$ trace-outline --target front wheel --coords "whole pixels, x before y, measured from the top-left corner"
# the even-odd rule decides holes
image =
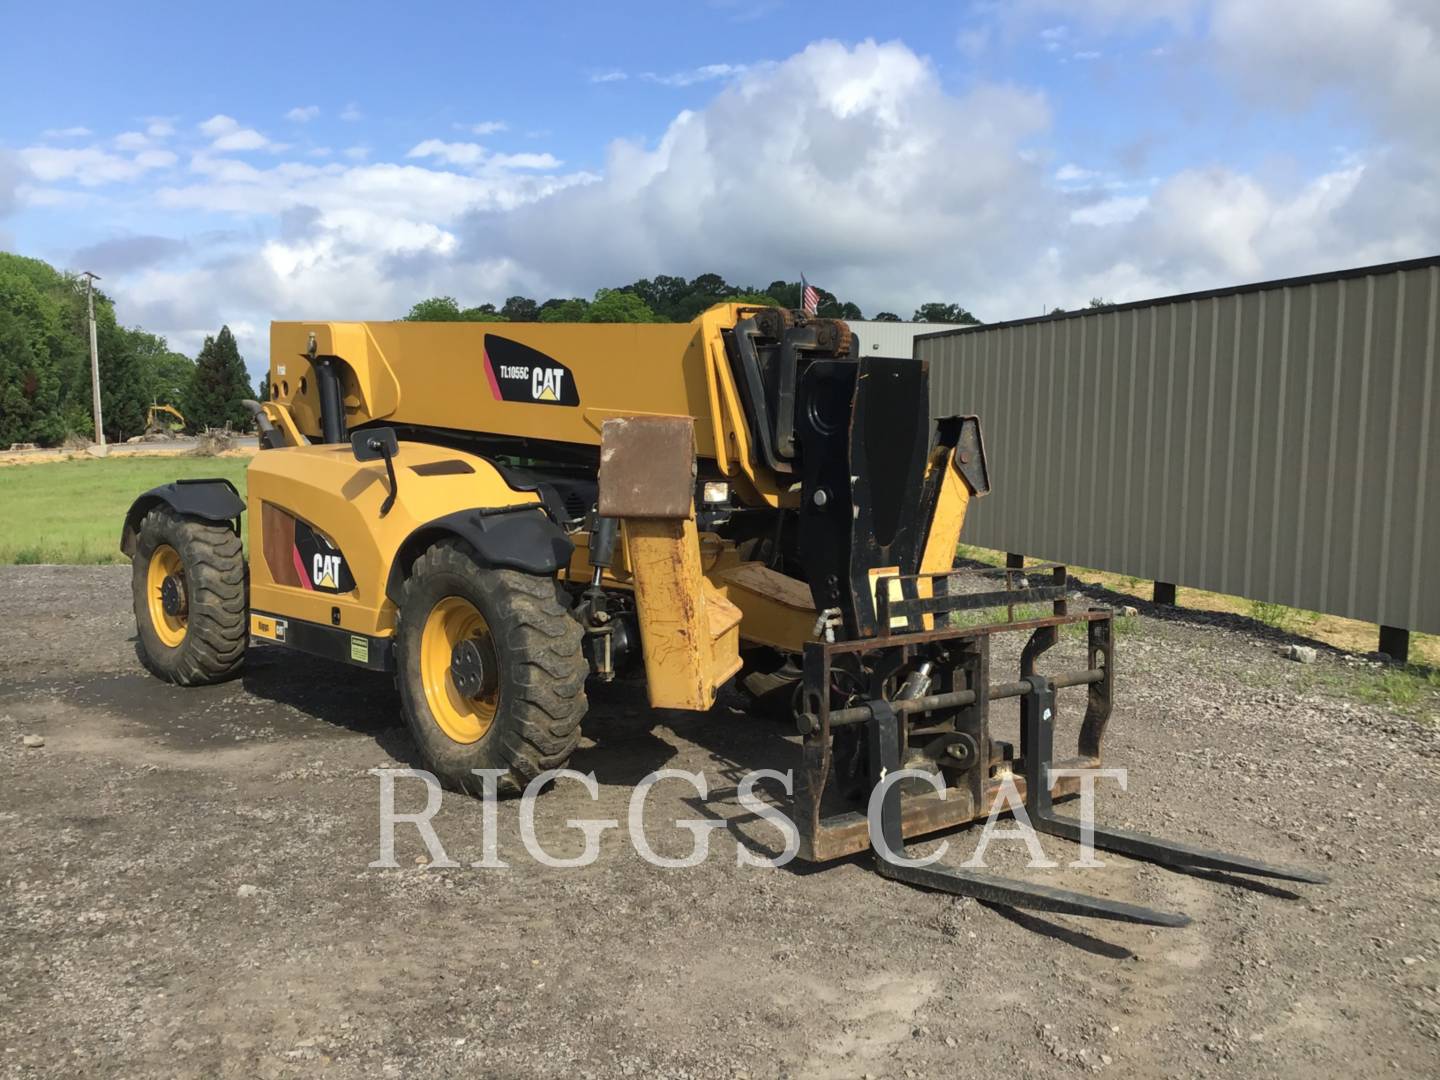
[[[158,507],[147,514],[139,527],[132,562],[132,590],[139,658],[151,672],[168,681],[187,686],[218,682],[238,672],[247,644],[247,579],[240,539],[229,526],[182,516],[167,507]]]
[[[589,670],[581,649],[582,628],[559,601],[555,579],[509,570],[481,568],[468,544],[446,540],[417,558],[400,600],[396,634],[398,680],[406,721],[427,766],[450,788],[481,794],[483,781],[472,769],[505,769],[498,785],[501,794],[516,794],[540,772],[563,766],[579,742],[579,725],[587,706],[584,685]]]

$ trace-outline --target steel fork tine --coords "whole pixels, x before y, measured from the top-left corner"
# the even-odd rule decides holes
[[[913,885],[1010,906],[1155,926],[1180,927],[1192,922],[1185,914],[1164,912],[1066,890],[1058,889],[958,868],[921,865],[900,856],[906,850],[901,823],[901,792],[898,784],[891,784],[881,798],[879,839],[896,858],[886,858],[877,847],[875,859],[879,874]],[[899,769],[898,717],[888,701],[875,701],[871,704],[870,741],[872,780],[877,785],[884,776]]]
[[[1039,832],[1082,843],[1086,833],[1081,822],[1054,814],[1050,793],[1048,771],[1053,751],[1053,718],[1055,706],[1055,687],[1048,678],[1032,674],[1027,677],[1032,690],[1022,697],[1022,722],[1029,751],[1025,762],[1027,811],[1033,827]],[[1185,869],[1211,869],[1321,885],[1329,880],[1325,875],[1310,871],[1277,866],[1257,860],[1154,837],[1139,832],[1096,826],[1093,831],[1093,846],[1145,861]]]

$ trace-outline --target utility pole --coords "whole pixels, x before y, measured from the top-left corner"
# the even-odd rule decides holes
[[[93,282],[100,279],[93,272],[85,271],[80,275],[86,279],[87,287],[87,306],[92,383],[93,415],[96,445],[105,447],[105,438],[103,433],[100,382],[98,364],[97,334],[93,303]]]

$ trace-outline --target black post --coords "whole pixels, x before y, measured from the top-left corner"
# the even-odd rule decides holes
[[[1408,629],[1383,625],[1379,629],[1379,651],[1386,654],[1397,663],[1408,663],[1409,635]]]
[[[1023,569],[1024,565],[1024,555],[1019,553],[1007,552],[1006,557],[1006,569]]]
[[[1174,583],[1154,581],[1153,603],[1174,606],[1177,602],[1177,587]]]

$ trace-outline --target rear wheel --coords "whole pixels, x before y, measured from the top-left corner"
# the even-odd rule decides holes
[[[247,580],[240,539],[229,526],[179,515],[166,506],[151,510],[141,522],[132,559],[132,592],[137,631],[137,652],[143,664],[155,675],[181,685],[202,685],[232,677],[241,665],[246,645]]]
[[[554,578],[479,566],[468,544],[446,540],[417,559],[401,596],[396,633],[398,679],[406,720],[427,766],[450,788],[480,794],[484,781],[472,769],[505,769],[498,786],[502,794],[517,794],[538,773],[563,766],[579,741],[579,725],[587,706],[584,685],[589,669],[581,650],[582,628],[561,603]]]

